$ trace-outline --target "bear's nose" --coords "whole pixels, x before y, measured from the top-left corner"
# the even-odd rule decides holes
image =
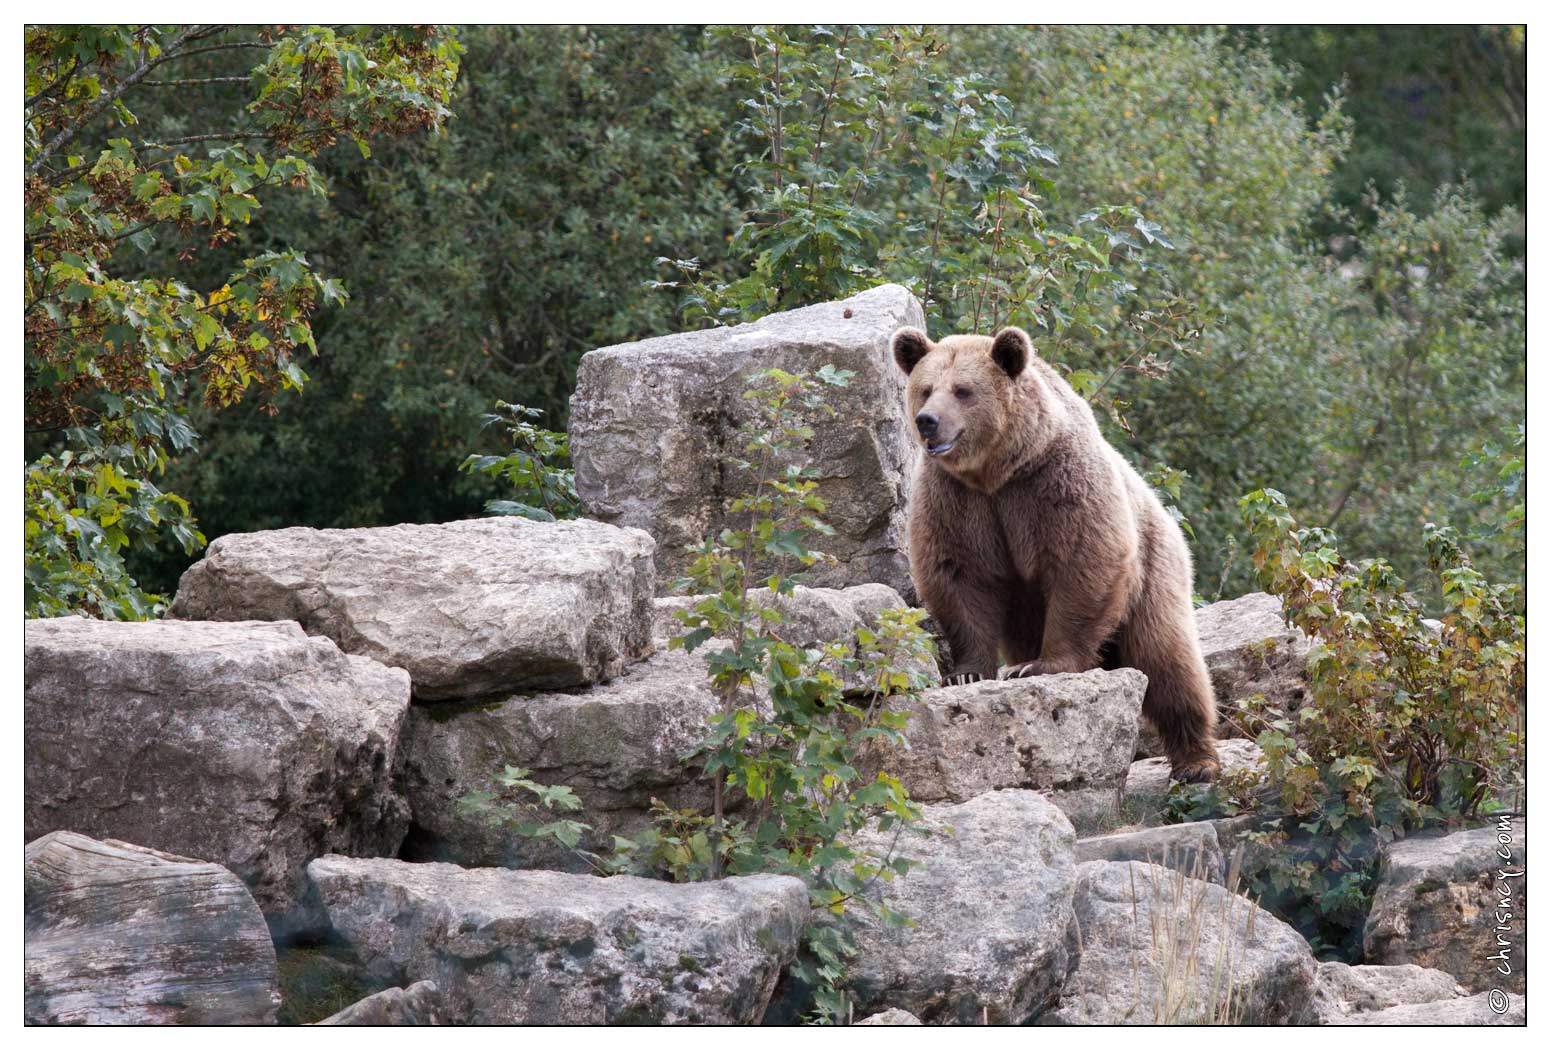
[[[939,423],[938,417],[934,414],[924,411],[915,416],[915,423],[922,438],[929,439],[935,437]]]

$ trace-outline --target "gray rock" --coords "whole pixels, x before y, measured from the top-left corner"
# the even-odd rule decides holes
[[[398,850],[408,823],[408,806],[392,783],[392,763],[410,694],[408,675],[363,657],[347,656],[328,639],[310,638],[295,623],[115,622],[60,618],[26,622],[25,826],[28,839],[65,828],[100,837],[127,837],[147,847],[215,861],[241,876],[279,934],[311,921],[300,895],[307,861],[327,853],[390,854]]]
[[[1353,966],[1339,962],[1319,963],[1314,1009],[1319,1024],[1339,1024],[1350,1015],[1383,1010],[1402,1005],[1424,1004],[1466,996],[1467,992],[1452,976],[1442,971],[1411,965],[1382,966],[1378,965]]]
[[[458,806],[467,793],[490,788],[493,777],[507,765],[528,769],[537,783],[571,786],[585,809],[561,814],[594,827],[579,846],[596,853],[609,853],[613,835],[629,836],[645,827],[654,796],[675,807],[710,806],[709,791],[699,764],[684,759],[706,738],[709,720],[721,707],[709,686],[702,656],[678,651],[661,651],[608,683],[578,691],[518,695],[502,701],[414,705],[407,721],[399,756],[414,822],[403,854],[412,860],[448,861],[466,865],[585,870],[585,861],[553,841],[524,838]]]
[[[844,588],[816,588],[798,585],[790,595],[778,597],[772,603],[772,592],[767,588],[752,589],[749,594],[752,601],[778,609],[784,620],[773,629],[777,637],[790,644],[806,648],[822,647],[838,641],[853,640],[860,629],[877,629],[882,611],[904,608],[908,605],[896,591],[882,584],[863,584]],[[672,596],[656,599],[653,634],[660,647],[665,647],[668,639],[686,633],[675,615],[701,600],[702,596]],[[925,687],[937,687],[941,682],[937,661],[927,658],[894,669],[918,674]],[[847,690],[853,692],[869,692],[873,685],[859,672],[846,672],[844,679]],[[852,646],[853,656],[860,656],[859,646]]]
[[[1043,1024],[1194,1024],[1223,1021],[1258,1024],[1294,1024],[1309,1018],[1317,967],[1307,944],[1292,928],[1219,885],[1191,878],[1159,866],[1136,862],[1092,862],[1080,866],[1075,901],[1074,933],[1081,947],[1077,965],[1067,981],[1057,1008],[1038,1019]]]
[[[991,680],[925,691],[910,709],[906,732],[910,750],[885,749],[872,762],[903,782],[913,798],[924,802],[965,801],[993,789],[1015,788],[1044,790],[1074,821],[1085,821],[1096,813],[1115,809],[1130,764],[1147,679],[1134,668],[999,681]]]
[[[399,981],[435,981],[453,1021],[480,1024],[749,1024],[760,1020],[781,969],[792,959],[810,908],[804,883],[785,876],[754,876],[678,885],[626,876],[604,878],[551,872],[461,868],[441,863],[413,864],[387,859],[352,859],[333,856],[314,861],[308,868],[335,930],[377,975]]]
[[[410,524],[368,529],[287,529],[223,536],[210,545],[204,558],[185,572],[169,616],[189,620],[296,620],[309,634],[327,636],[344,650],[409,670],[418,699],[467,698],[509,689],[569,687],[604,680],[651,652],[652,599],[655,586],[651,538],[639,532],[586,521],[541,523],[513,516],[428,525]]]
[[[855,1023],[857,1025],[882,1026],[920,1026],[924,1024],[911,1013],[897,1009],[889,1009],[873,1015]]]
[[[373,994],[316,1024],[330,1026],[416,1026],[445,1024],[440,993],[433,981],[419,981],[407,988],[395,987]]]
[[[1429,1003],[1401,1005],[1382,1010],[1349,1015],[1329,1023],[1334,1025],[1453,1026],[1475,1025],[1516,1026],[1526,1025],[1526,1001],[1522,995],[1502,993],[1500,999],[1489,991],[1465,998],[1443,1000]]]
[[[1525,987],[1526,825],[1521,817],[1503,823],[1441,836],[1413,836],[1387,846],[1382,853],[1373,902],[1364,930],[1364,951],[1367,961],[1384,964],[1412,963],[1450,973],[1471,993],[1496,989],[1523,994]]]
[[[839,559],[837,565],[813,567],[811,583],[828,587],[881,581],[907,597],[913,596],[905,544],[905,509],[919,452],[905,417],[904,376],[891,360],[890,337],[902,325],[924,325],[920,304],[900,285],[883,285],[843,301],[774,314],[751,324],[682,333],[592,351],[583,356],[571,405],[570,442],[577,487],[587,514],[603,521],[646,529],[657,539],[656,563],[664,578],[677,577],[690,561],[683,548],[734,524],[723,509],[751,483],[726,463],[745,454],[735,432],[752,412],[743,396],[748,378],[769,367],[814,373],[826,364],[855,371],[848,387],[827,389],[827,401],[837,412],[819,425],[810,450],[811,463],[821,472],[819,493],[829,504],[823,518],[836,530],[823,547]]]
[[[911,1012],[927,1024],[1018,1024],[1055,999],[1069,964],[1067,937],[1074,881],[1073,832],[1065,815],[1045,798],[1031,791],[1008,790],[987,793],[965,803],[925,806],[926,824],[951,830],[923,839],[874,830],[857,837],[856,844],[880,857],[891,853],[922,862],[900,878],[874,883],[867,895],[915,921],[913,928],[890,928],[860,904],[845,911],[859,948],[849,967],[857,1015],[895,1008]]]
[[[263,916],[241,880],[223,867],[112,840],[100,841],[62,830],[30,842],[24,850],[25,1016],[26,1024],[129,1024],[250,1025],[274,1023],[279,1002],[274,949]]]
[[[1203,821],[1162,826],[1079,839],[1076,844],[1076,858],[1079,863],[1095,861],[1139,861],[1157,864],[1209,882],[1223,883],[1226,871],[1226,863],[1212,822]]]

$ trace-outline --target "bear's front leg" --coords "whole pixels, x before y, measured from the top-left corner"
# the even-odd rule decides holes
[[[1006,679],[1065,673],[1081,673],[1101,667],[1101,648],[1119,626],[1126,606],[1123,574],[1099,574],[1090,566],[1084,573],[1071,572],[1056,580],[1051,588],[1043,622],[1043,638],[1037,659],[1017,661],[1000,670],[998,678]]]
[[[954,661],[952,685],[996,676],[998,660],[999,627],[1002,617],[1002,599],[989,589],[980,589],[962,580],[936,587],[919,580],[917,584],[923,602],[948,639]]]

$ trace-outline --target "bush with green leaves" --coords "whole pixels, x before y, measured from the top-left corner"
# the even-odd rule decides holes
[[[1280,598],[1290,622],[1311,637],[1308,690],[1296,713],[1272,710],[1257,696],[1242,703],[1237,719],[1257,733],[1270,794],[1244,783],[1189,790],[1173,800],[1174,816],[1189,819],[1256,809],[1267,818],[1245,872],[1266,905],[1299,927],[1323,950],[1352,957],[1358,950],[1380,846],[1424,825],[1470,821],[1504,809],[1522,811],[1526,678],[1525,622],[1517,584],[1493,584],[1473,566],[1453,530],[1429,525],[1423,530],[1426,556],[1444,600],[1440,623],[1428,623],[1422,603],[1385,560],[1350,562],[1339,554],[1333,534],[1320,527],[1299,528],[1279,491],[1258,490],[1242,498],[1242,516],[1254,540],[1253,559],[1261,586]]]
[[[86,614],[119,619],[142,619],[158,610],[159,598],[140,589],[124,565],[126,550],[154,548],[165,536],[189,556],[205,542],[185,501],[155,482],[174,458],[191,453],[198,438],[186,411],[191,399],[214,411],[257,398],[272,413],[274,394],[303,386],[302,356],[318,351],[311,320],[324,306],[344,300],[342,287],[314,271],[302,251],[279,243],[231,247],[264,202],[285,186],[323,196],[328,190],[311,158],[343,138],[367,152],[368,139],[439,126],[446,116],[460,48],[448,34],[427,28],[341,31],[321,26],[255,31],[227,25],[183,26],[30,26],[25,31],[24,173],[25,609],[28,615]],[[135,112],[144,100],[216,79],[243,85],[226,108],[205,112],[199,131],[162,134],[141,128]],[[216,53],[241,64],[237,76],[213,78],[205,72]],[[212,260],[200,279],[186,263],[199,255]],[[149,266],[142,258],[155,250],[162,265]]]
[[[543,417],[542,410],[498,400],[495,412],[484,416],[485,426],[500,426],[507,431],[513,449],[506,455],[469,455],[459,468],[466,473],[481,473],[499,478],[513,490],[512,498],[488,500],[483,507],[488,514],[520,516],[543,522],[576,517],[580,510],[580,500],[575,489],[573,471],[563,464],[570,459],[568,434],[546,430],[533,422]]]
[[[1122,373],[1159,376],[1200,337],[1198,319],[1161,276],[1146,296],[1137,294],[1141,274],[1159,272],[1156,255],[1173,247],[1160,226],[1131,205],[1104,202],[1060,218],[1052,209],[1058,155],[1015,119],[1013,104],[995,80],[964,66],[934,30],[912,27],[754,27],[717,30],[732,46],[724,74],[746,94],[740,132],[751,155],[740,168],[748,207],[720,268],[704,267],[697,258],[657,260],[678,273],[658,285],[680,295],[687,319],[699,324],[737,323],[777,310],[841,298],[886,280],[905,284],[921,299],[930,332],[989,331],[1011,323],[1045,335],[1055,348],[1081,336],[1112,339],[1120,351],[1070,375],[1073,385],[1124,423],[1124,402],[1112,396],[1109,382]]]
[[[678,586],[696,599],[676,614],[684,629],[669,646],[705,652],[708,680],[721,704],[699,749],[684,761],[701,763],[709,784],[709,813],[654,802],[652,826],[630,839],[616,837],[611,857],[576,851],[599,872],[626,871],[680,882],[759,873],[787,874],[805,879],[819,920],[810,925],[794,975],[813,991],[819,1016],[834,1021],[850,1017],[844,962],[855,946],[847,925],[832,921],[851,908],[867,908],[891,925],[911,922],[866,893],[873,884],[907,874],[906,837],[925,834],[921,812],[899,781],[880,769],[889,748],[903,748],[907,701],[927,684],[919,669],[934,655],[921,610],[883,610],[876,624],[814,648],[786,638],[784,605],[806,569],[828,557],[817,546],[828,533],[815,469],[802,457],[817,418],[831,413],[824,390],[848,383],[851,374],[827,365],[811,376],[772,369],[756,375],[745,394],[750,416],[740,430],[743,456],[728,465],[748,476],[748,490],[728,502],[729,521],[744,523],[705,540]],[[586,826],[556,813],[580,806],[569,789],[535,785],[523,770],[508,767],[489,790],[464,797],[464,806],[526,836],[553,838],[575,851]],[[866,826],[895,832],[890,849],[881,853],[855,846],[853,835]],[[775,566],[767,575],[758,575],[755,565]]]

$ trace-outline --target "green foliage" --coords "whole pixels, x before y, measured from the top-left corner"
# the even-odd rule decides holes
[[[582,803],[568,786],[548,786],[532,781],[529,770],[508,765],[495,777],[491,788],[469,792],[458,800],[459,811],[482,817],[496,826],[503,827],[526,838],[554,840],[584,857],[591,857],[577,848],[582,835],[591,826],[569,819],[552,817],[555,812],[571,812],[581,809]]]
[[[470,455],[459,469],[469,473],[484,473],[501,479],[515,491],[513,499],[496,499],[485,502],[485,512],[495,515],[514,515],[542,521],[576,517],[580,509],[572,470],[559,464],[570,457],[568,434],[544,429],[531,422],[542,417],[543,411],[498,400],[496,412],[484,416],[485,426],[498,425],[506,428],[513,448],[506,456]]]
[[[364,149],[368,137],[436,126],[445,118],[459,51],[455,41],[435,32],[394,29],[343,33],[321,26],[234,40],[233,26],[37,26],[26,29],[24,122],[26,471],[26,612],[31,616],[75,612],[134,619],[155,613],[159,599],[141,590],[125,569],[124,553],[169,539],[190,555],[204,543],[186,502],[154,484],[174,456],[191,451],[198,437],[184,406],[192,398],[214,411],[256,397],[270,410],[273,394],[302,386],[301,354],[317,352],[311,319],[318,310],[345,297],[338,284],[314,272],[302,252],[278,245],[223,251],[281,185],[326,193],[311,156],[345,136]],[[204,80],[162,79],[199,69],[189,61],[215,51],[247,53],[245,103],[215,114],[219,128],[196,135],[144,136],[131,105],[155,90]],[[203,251],[222,260],[204,281],[193,283],[183,262]],[[179,260],[147,268],[138,257],[159,247]]]
[[[1352,564],[1341,558],[1327,529],[1297,527],[1280,492],[1259,489],[1244,498],[1241,511],[1256,543],[1253,558],[1262,587],[1281,598],[1290,621],[1314,639],[1308,662],[1310,686],[1296,717],[1249,703],[1244,714],[1256,729],[1276,801],[1267,810],[1285,820],[1257,835],[1263,849],[1250,875],[1268,904],[1334,949],[1346,950],[1359,935],[1379,846],[1424,823],[1472,819],[1522,798],[1525,676],[1525,620],[1517,608],[1518,585],[1492,584],[1474,568],[1451,529],[1426,527],[1426,555],[1443,594],[1441,628],[1424,622],[1422,605],[1388,564],[1378,559]]]
[[[932,332],[989,331],[1008,323],[1045,333],[1054,349],[1078,339],[1112,339],[1117,352],[1070,377],[1079,391],[1106,407],[1123,427],[1125,403],[1108,393],[1110,382],[1123,373],[1158,377],[1199,338],[1198,322],[1184,300],[1169,294],[1153,256],[1174,247],[1159,225],[1128,203],[1089,207],[1058,222],[1050,213],[1058,155],[1014,119],[1014,105],[992,79],[969,70],[935,32],[911,27],[749,27],[718,31],[748,58],[729,62],[723,73],[749,94],[737,129],[752,152],[740,169],[749,206],[721,273],[695,259],[658,259],[679,275],[656,286],[680,292],[686,319],[699,324],[737,323],[771,311],[840,298],[883,281],[902,282],[920,297]],[[1136,282],[1149,273],[1157,275],[1151,297],[1138,296]]]
[[[1335,173],[1332,191],[1336,203],[1353,208],[1372,183],[1389,186],[1399,181],[1428,193],[1468,176],[1492,211],[1508,208],[1523,210],[1526,204],[1527,55],[1524,25],[1347,25],[1266,27],[1248,32],[1261,35],[1272,55],[1295,71],[1294,91],[1311,105],[1340,84],[1354,127],[1352,147],[1345,163]]]
[[[869,885],[905,874],[911,863],[894,849],[877,854],[855,846],[851,835],[871,824],[895,837],[917,830],[922,815],[898,780],[881,771],[869,775],[867,758],[881,746],[904,747],[905,713],[886,699],[924,687],[919,674],[904,671],[929,656],[931,643],[920,625],[923,611],[885,611],[877,628],[860,630],[854,647],[843,640],[810,650],[782,639],[781,597],[791,594],[804,569],[828,556],[809,545],[832,530],[820,518],[826,506],[817,493],[817,469],[802,463],[799,452],[814,435],[813,417],[831,412],[822,397],[825,386],[845,386],[851,374],[826,366],[813,377],[772,369],[757,375],[744,395],[754,413],[741,430],[745,458],[730,465],[750,475],[753,486],[728,506],[730,516],[748,515],[746,528],[729,528],[703,544],[680,587],[704,596],[677,615],[686,631],[669,644],[690,650],[719,639],[706,658],[711,686],[723,702],[702,750],[706,771],[712,780],[713,813],[701,832],[708,875],[772,872],[802,876],[808,883],[815,908],[839,917],[850,904],[868,907],[891,925],[911,922],[864,894]],[[825,922],[809,927],[807,956],[793,972],[816,992],[819,1010],[830,1021],[847,1017],[843,980],[852,938],[844,925]],[[843,686],[848,675],[860,677],[868,686],[864,697],[852,697]],[[744,802],[739,818],[729,819],[727,805],[737,795]],[[755,564],[775,565],[763,581],[755,578]]]

